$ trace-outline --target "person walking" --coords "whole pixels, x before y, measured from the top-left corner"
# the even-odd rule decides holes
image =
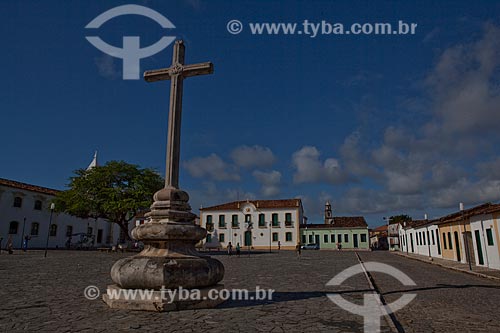
[[[241,253],[240,245],[241,244],[237,243],[236,248],[236,253],[239,258],[240,256],[240,251]]]
[[[296,246],[296,248],[297,258],[300,259],[301,257],[301,246],[300,241]]]
[[[232,254],[232,247],[233,247],[231,242],[229,242],[227,246],[227,251],[229,256],[233,255]]]
[[[10,237],[8,238],[6,248],[9,254],[13,254],[13,247],[12,236],[8,236]]]
[[[279,251],[281,246],[281,242],[279,240],[278,242],[278,251]]]

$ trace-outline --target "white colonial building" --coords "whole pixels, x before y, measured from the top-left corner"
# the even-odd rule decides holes
[[[59,191],[48,188],[0,178],[0,228],[1,248],[5,248],[9,238],[12,240],[14,248],[21,248],[24,240],[28,237],[28,248],[44,248],[48,237],[48,248],[102,247],[114,245],[125,241],[125,237],[118,225],[102,219],[83,219],[71,216],[67,214],[53,212],[49,231],[49,225],[51,214],[50,206],[52,200]]]
[[[442,258],[441,243],[438,227],[435,220],[412,220],[414,221],[405,222],[399,229],[399,234],[401,241],[401,247],[400,251],[404,252],[417,254],[430,257]]]
[[[207,238],[203,242],[205,247],[220,248],[226,248],[230,241],[234,248],[238,243],[242,248],[259,249],[294,249],[300,240],[299,225],[303,223],[304,215],[301,199],[287,199],[283,200],[257,200],[237,201],[200,209],[200,225],[208,230]]]

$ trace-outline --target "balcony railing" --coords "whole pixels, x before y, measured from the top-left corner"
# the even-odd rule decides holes
[[[288,227],[293,227],[293,221],[285,221],[285,226]]]
[[[232,222],[232,228],[239,228],[239,222]]]
[[[280,222],[278,221],[272,221],[272,224],[271,224],[273,228],[276,227],[280,227]]]

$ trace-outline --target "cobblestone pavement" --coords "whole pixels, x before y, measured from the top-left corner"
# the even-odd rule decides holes
[[[388,303],[392,302],[399,298],[404,291],[417,294],[416,299],[395,314],[397,319],[407,332],[500,332],[499,308],[500,300],[500,285],[499,281],[482,278],[403,257],[385,252],[371,252],[359,254],[364,262],[373,261],[385,263],[397,268],[404,272],[416,282],[417,286],[411,287],[402,286],[397,280],[383,273],[371,273],[382,294]]]
[[[428,256],[423,256],[418,254],[394,252],[393,254],[395,254],[408,257],[409,258],[445,267],[455,270],[466,272],[466,273],[476,275],[483,275],[489,278],[500,280],[500,270],[492,269],[480,266],[472,265],[472,271],[469,270],[468,264],[455,261],[438,258],[432,258],[432,261],[430,261]]]
[[[166,313],[139,312],[109,309],[101,300],[90,301],[83,297],[84,287],[95,284],[102,291],[112,282],[109,274],[112,264],[120,258],[129,254],[85,252],[50,251],[47,259],[41,251],[22,253],[16,251],[15,255],[0,254],[0,332],[30,331],[51,332],[129,332],[163,331],[172,332],[191,332],[216,330],[220,332],[303,332],[307,331],[350,332],[362,332],[362,317],[345,312],[326,298],[325,293],[335,291],[342,292],[343,298],[362,305],[363,295],[369,287],[363,274],[350,278],[340,289],[324,286],[330,279],[345,268],[357,264],[354,252],[304,251],[301,261],[296,259],[295,253],[287,251],[272,254],[264,253],[238,257],[222,255],[213,255],[224,263],[226,272],[223,282],[226,289],[243,288],[255,290],[256,286],[275,289],[272,301],[228,301],[214,309],[194,310]],[[383,332],[390,331],[382,318]]]

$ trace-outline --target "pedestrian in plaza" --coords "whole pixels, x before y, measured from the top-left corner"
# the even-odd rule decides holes
[[[27,235],[26,235],[24,239],[23,250],[25,252],[26,252],[28,247],[28,243],[31,238],[31,236]]]
[[[230,257],[232,254],[232,247],[233,247],[231,242],[229,242],[227,246],[227,252]]]
[[[8,240],[7,241],[6,248],[9,254],[13,254],[13,245],[12,236],[9,236]]]
[[[278,250],[280,250],[281,244],[280,240],[279,242],[278,240]]]
[[[0,237],[0,255],[2,250],[2,245],[3,237]]]
[[[239,241],[236,246],[236,253],[238,257],[240,257],[240,253],[241,251]]]
[[[300,242],[296,245],[296,249],[297,257],[299,260],[301,257],[301,243]]]

